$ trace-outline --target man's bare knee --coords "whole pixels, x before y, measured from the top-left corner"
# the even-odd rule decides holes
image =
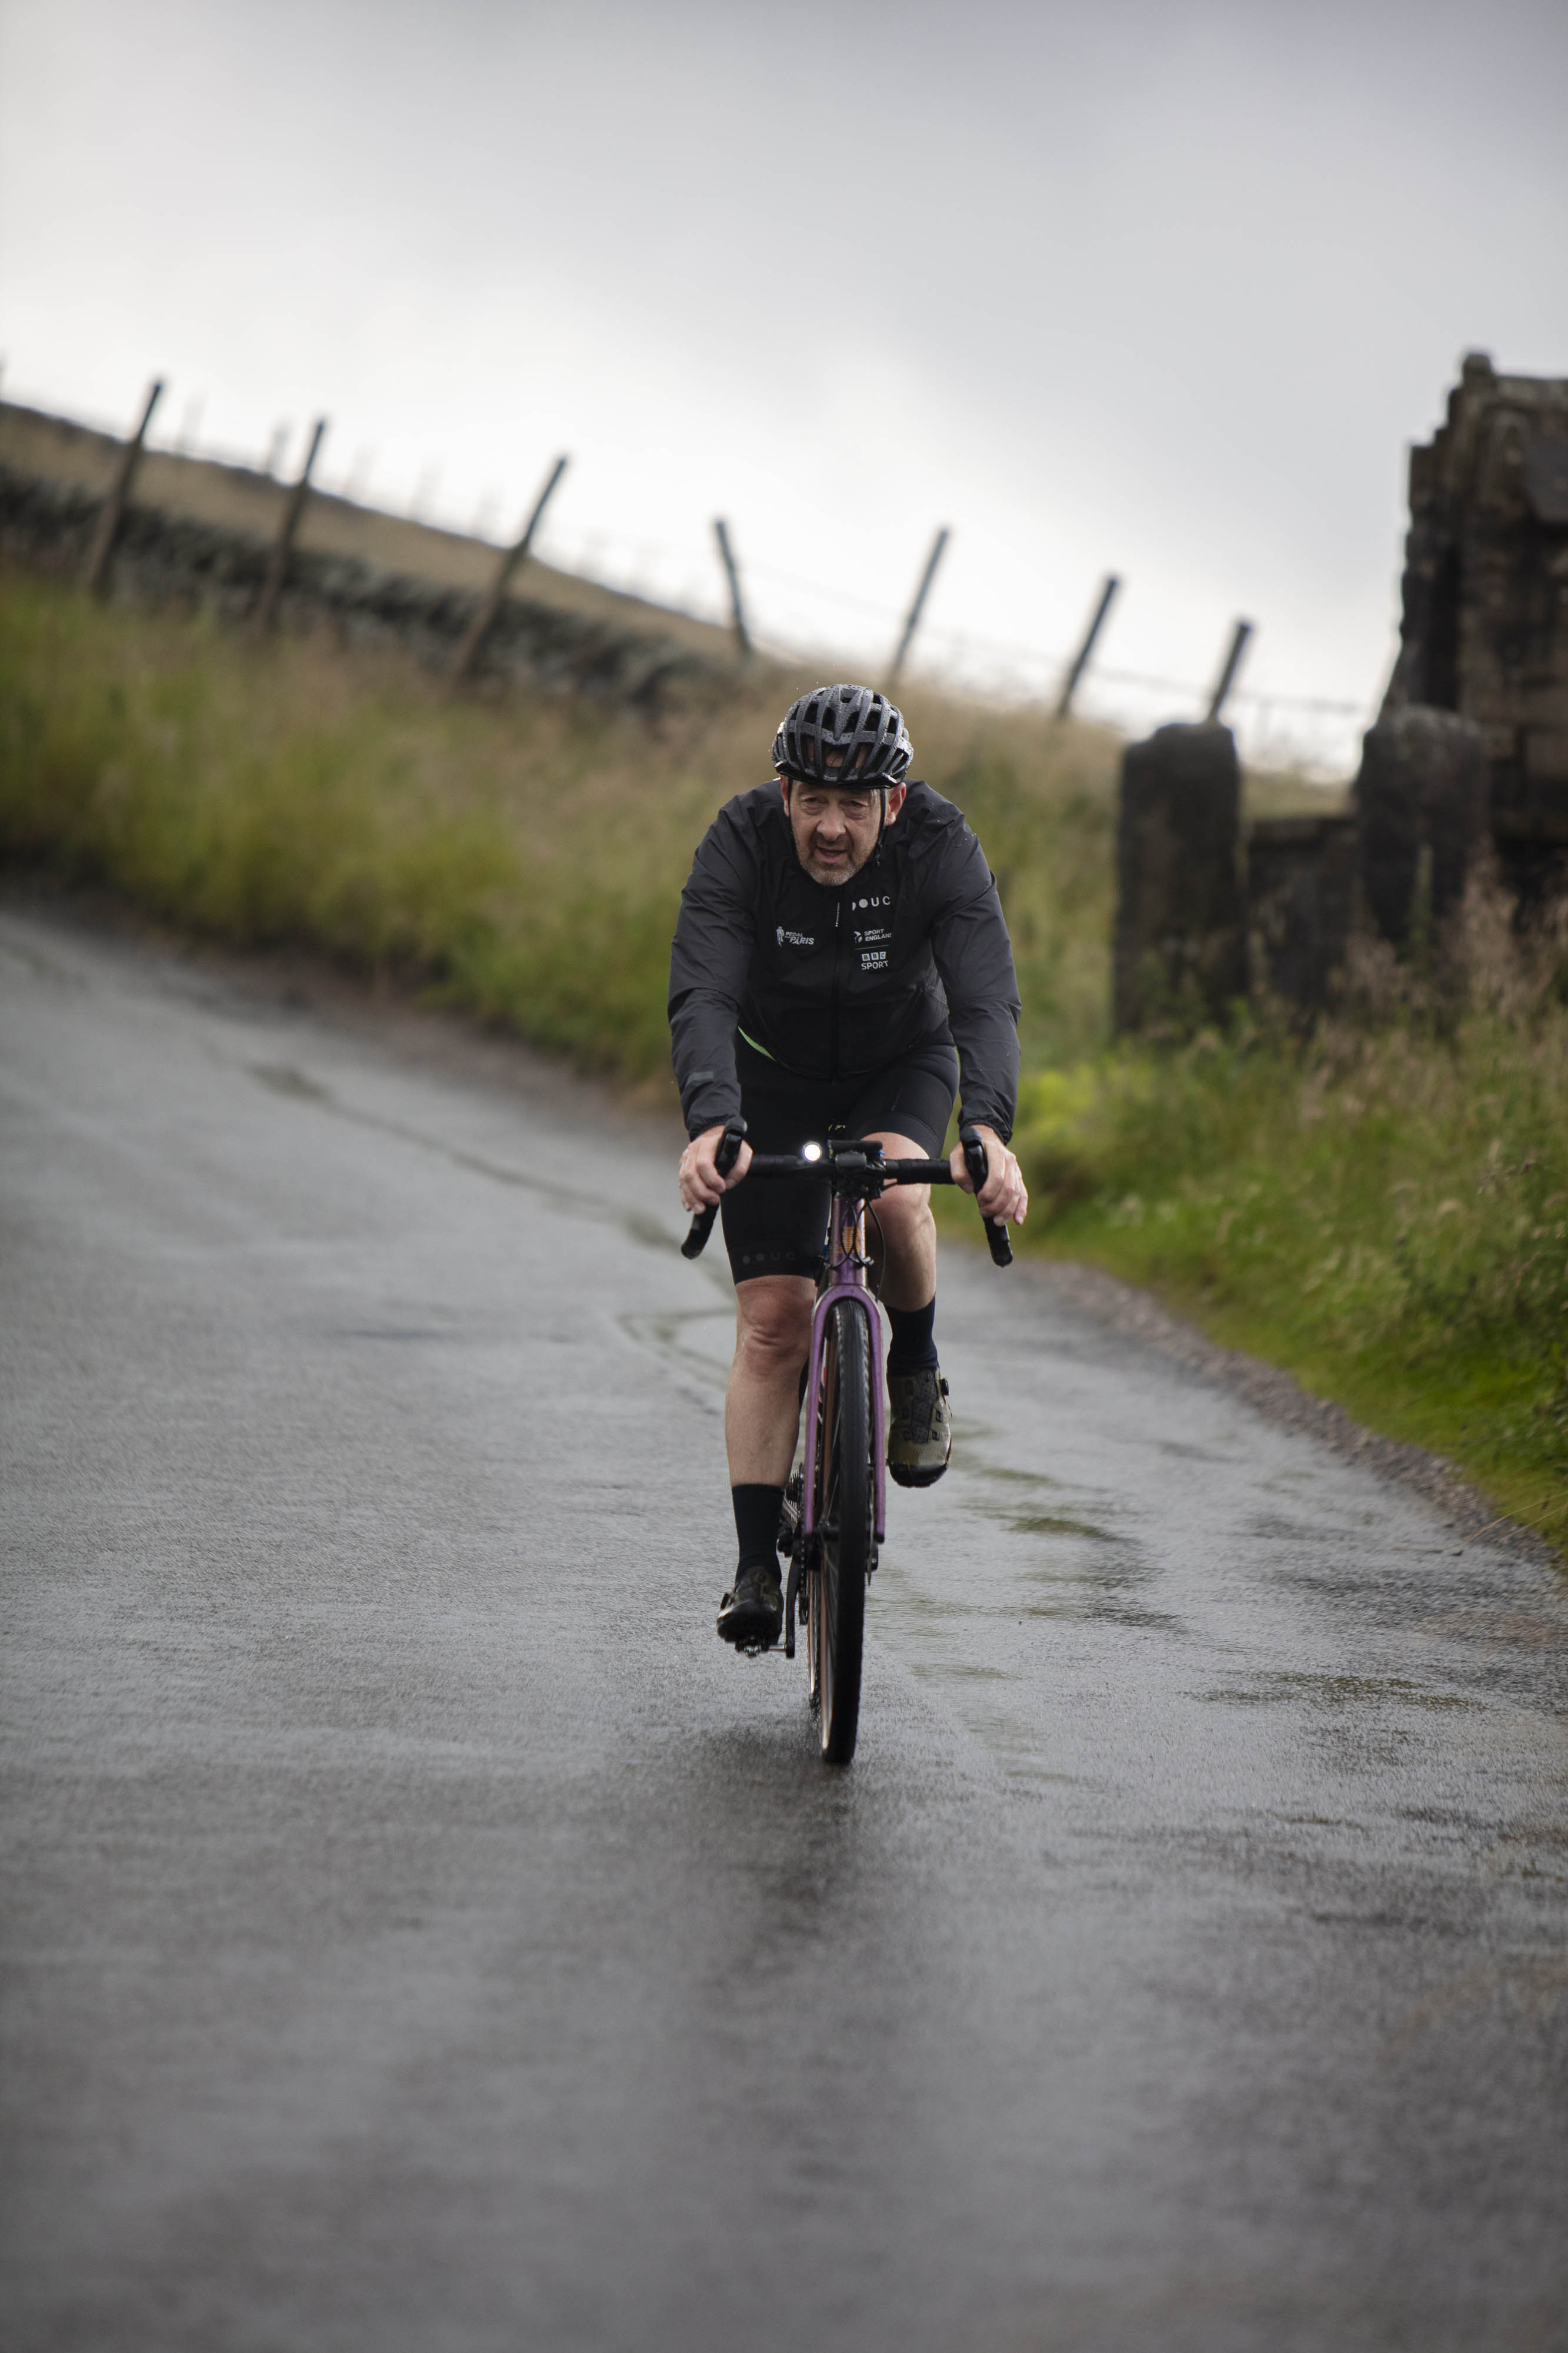
[[[805,1362],[809,1342],[814,1287],[805,1279],[763,1277],[737,1286],[737,1345],[758,1371],[795,1371]]]
[[[881,1197],[877,1205],[877,1216],[888,1239],[895,1245],[923,1231],[931,1222],[929,1187],[890,1187]]]

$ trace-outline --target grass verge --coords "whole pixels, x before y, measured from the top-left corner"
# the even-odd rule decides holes
[[[1342,1013],[1305,1046],[1254,1028],[1159,1056],[1130,1050],[1034,1078],[1024,1090],[1017,1141],[1050,1251],[1084,1257],[1156,1293],[1220,1342],[1282,1366],[1374,1429],[1455,1461],[1506,1511],[1568,1552],[1568,1021],[1562,948],[1549,939],[1521,949],[1498,901],[1478,890],[1441,984],[1414,983],[1382,950],[1362,950]]]

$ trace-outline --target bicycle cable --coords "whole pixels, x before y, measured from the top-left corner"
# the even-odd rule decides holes
[[[879,1216],[873,1203],[868,1199],[865,1205],[866,1213],[876,1229],[877,1247],[879,1257],[879,1264],[868,1254],[867,1268],[872,1297],[880,1304],[880,1289],[886,1268],[886,1244]]]

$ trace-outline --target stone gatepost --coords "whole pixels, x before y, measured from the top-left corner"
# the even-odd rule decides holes
[[[1142,1030],[1190,1031],[1205,1021],[1222,1021],[1247,989],[1246,927],[1239,873],[1240,775],[1233,735],[1223,724],[1173,723],[1124,751],[1122,761],[1117,844],[1118,901],[1113,942],[1113,1021],[1117,1033]]]
[[[1353,795],[1362,882],[1365,903],[1381,934],[1403,953],[1411,946],[1413,930],[1424,926],[1429,942],[1461,901],[1471,863],[1488,836],[1489,770],[1486,742],[1480,727],[1448,710],[1410,704],[1391,712],[1367,732]]]

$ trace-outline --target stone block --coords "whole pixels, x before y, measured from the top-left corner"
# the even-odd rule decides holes
[[[1524,737],[1524,768],[1527,778],[1533,782],[1568,785],[1568,730],[1531,730]]]
[[[1239,876],[1240,776],[1233,735],[1219,724],[1170,724],[1123,752],[1117,843],[1118,901],[1113,945],[1115,1028],[1119,1033],[1138,1030],[1187,1031],[1206,1020],[1222,1020],[1247,987],[1245,912]]]
[[[1333,976],[1343,961],[1354,914],[1358,875],[1357,834],[1353,816],[1336,813],[1254,821],[1247,835],[1247,898],[1256,978],[1303,1017],[1310,1017],[1327,1005]]]

